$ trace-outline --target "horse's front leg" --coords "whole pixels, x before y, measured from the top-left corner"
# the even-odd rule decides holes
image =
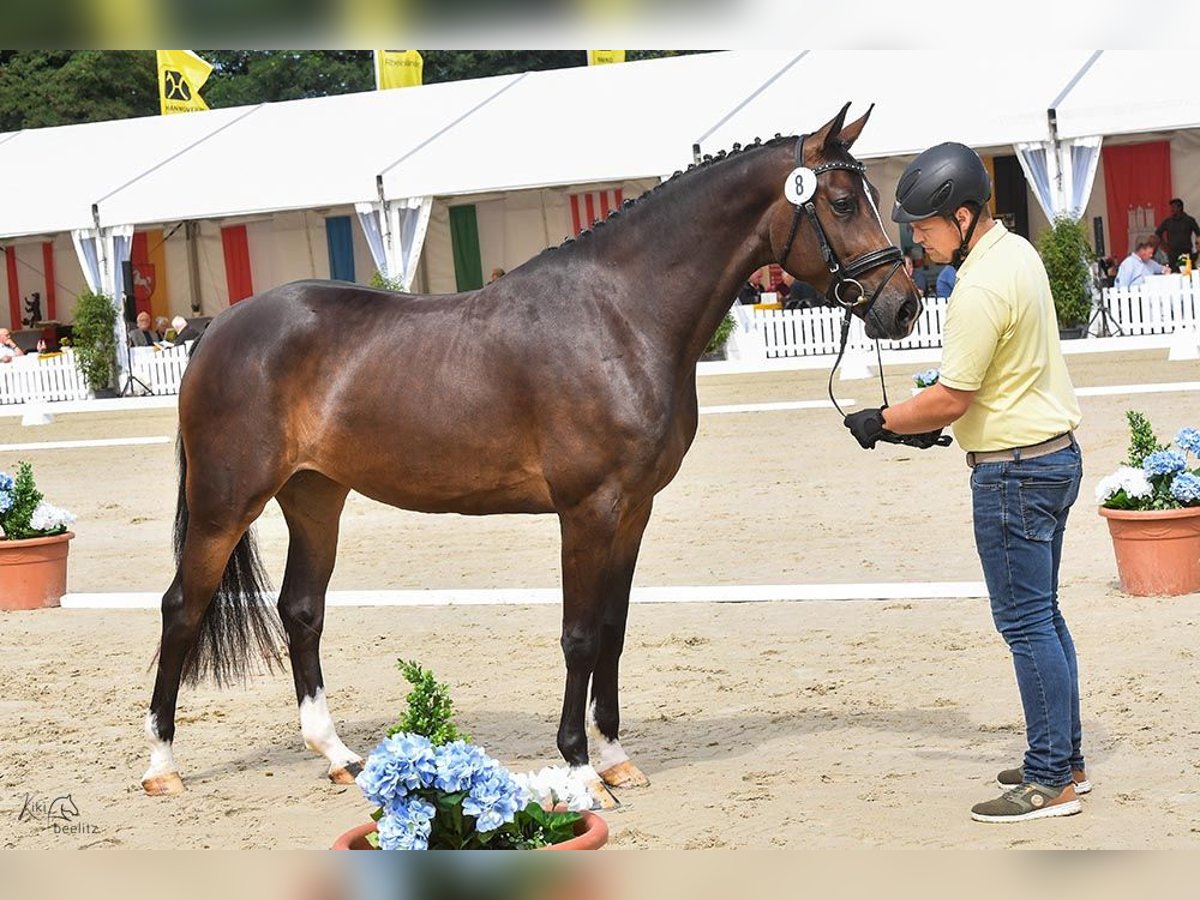
[[[589,684],[601,650],[601,629],[613,577],[612,560],[621,517],[611,497],[594,496],[581,505],[560,513],[563,563],[563,617],[561,642],[567,671],[562,712],[557,738],[557,745],[573,776],[586,785],[593,801],[593,808],[610,809],[618,805],[589,761],[585,715]]]
[[[612,578],[603,616],[599,653],[593,673],[587,728],[593,751],[593,765],[606,785],[616,788],[633,788],[647,786],[650,780],[629,759],[618,738],[620,720],[618,694],[619,662],[624,643],[631,585],[642,538],[651,513],[652,501],[648,500],[621,521],[614,543],[612,563]]]

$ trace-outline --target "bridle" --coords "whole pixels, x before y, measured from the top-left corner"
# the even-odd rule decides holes
[[[831,277],[831,284],[826,293],[826,301],[830,306],[843,308],[849,313],[862,305],[864,317],[883,289],[904,263],[901,249],[893,245],[864,254],[843,265],[831,245],[815,209],[815,189],[803,203],[794,204],[795,210],[788,238],[780,258],[781,264],[785,265],[802,220],[806,217],[816,234],[823,258]],[[809,170],[817,179],[823,173],[835,170],[851,171],[866,177],[865,166],[857,161],[845,162],[826,162]],[[869,297],[858,278],[867,271],[889,263],[893,266]],[[797,169],[804,167],[804,143],[809,135],[801,135],[797,140],[795,155]],[[842,295],[845,285],[853,285],[857,290],[857,298],[849,301]]]
[[[841,307],[845,312],[841,328],[839,352],[829,376],[828,391],[831,400],[838,413],[845,416],[833,393],[832,382],[846,349],[853,311],[861,306],[864,318],[884,288],[903,266],[902,250],[893,245],[866,253],[845,264],[841,263],[820,222],[815,206],[815,183],[810,195],[800,203],[793,203],[795,209],[790,232],[779,261],[786,267],[786,262],[801,223],[805,218],[810,223],[817,238],[824,261],[831,277],[831,283],[825,294],[826,305],[836,308]],[[842,170],[861,174],[866,182],[866,166],[856,161],[823,163],[809,170],[816,179],[825,172]],[[866,272],[890,263],[892,267],[869,297],[858,278]],[[795,156],[797,170],[804,167],[804,145],[808,135],[801,135],[797,140]],[[882,370],[881,351],[877,339],[876,350],[884,408],[889,405]],[[842,293],[848,284],[857,289],[857,297],[848,300]]]

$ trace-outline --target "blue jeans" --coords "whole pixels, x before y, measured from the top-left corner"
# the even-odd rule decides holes
[[[1024,758],[1025,781],[1057,787],[1071,782],[1071,768],[1083,768],[1078,680],[1075,647],[1058,605],[1058,579],[1064,532],[1070,508],[1077,498],[1082,474],[1082,459],[1077,444],[1032,460],[983,463],[974,468],[971,478],[975,539],[988,590],[994,623],[1011,650],[1025,717],[1028,748]]]

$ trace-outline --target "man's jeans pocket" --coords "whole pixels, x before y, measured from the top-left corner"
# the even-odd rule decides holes
[[[1068,476],[1060,480],[1033,480],[1021,482],[1018,487],[1018,495],[1025,537],[1030,540],[1042,542],[1051,542],[1064,519],[1064,514],[1074,502],[1079,491],[1079,479]]]

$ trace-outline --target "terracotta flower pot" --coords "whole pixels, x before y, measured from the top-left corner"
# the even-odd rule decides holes
[[[68,547],[74,533],[69,531],[59,535],[18,540],[0,540],[0,610],[27,610],[59,606],[61,598],[66,591]]]
[[[575,825],[575,837],[563,842],[539,849],[548,850],[591,850],[598,849],[606,843],[608,838],[608,826],[603,818],[589,811],[581,811],[582,820]],[[367,834],[377,831],[377,823],[373,821],[354,827],[338,837],[332,846],[333,850],[368,850],[373,849],[367,841]]]
[[[1155,511],[1122,510],[1099,507],[1099,513],[1107,520],[1114,547],[1121,590],[1135,596],[1174,596],[1200,591],[1200,507]]]

